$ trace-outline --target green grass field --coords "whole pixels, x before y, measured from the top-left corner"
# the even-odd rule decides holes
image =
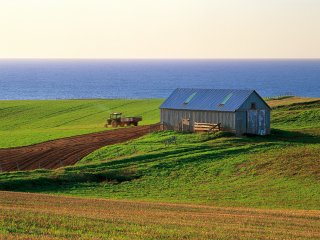
[[[320,210],[320,101],[316,99],[303,101],[293,101],[289,98],[280,100],[272,99],[272,135],[263,137],[236,137],[229,133],[205,134],[180,133],[169,131],[153,133],[141,138],[126,143],[105,147],[94,152],[83,159],[77,165],[53,170],[37,170],[30,172],[13,172],[0,174],[0,190],[42,193],[88,198],[89,204],[91,198],[123,200],[193,204],[208,206],[239,208],[271,209],[310,210]],[[1,146],[23,145],[48,139],[46,134],[36,136],[40,133],[52,131],[54,138],[64,135],[79,134],[83,131],[99,131],[109,110],[89,116],[89,108],[93,112],[98,111],[94,103],[118,106],[123,106],[123,111],[132,114],[142,113],[145,118],[145,124],[157,122],[159,117],[158,107],[162,100],[141,100],[141,102],[121,100],[94,100],[83,101],[83,105],[90,104],[85,110],[75,110],[72,117],[66,112],[61,113],[57,104],[54,110],[50,109],[51,101],[25,103],[31,107],[23,109],[23,102],[1,102],[2,106],[13,104],[21,105],[21,111],[15,114],[21,116],[15,120],[13,115],[1,124],[2,133],[11,141],[1,140]],[[131,234],[138,233],[138,239],[170,236],[175,239],[184,237],[194,239],[198,236],[205,238],[207,232],[200,232],[185,236],[181,231],[182,226],[175,226],[172,235],[165,233],[163,229],[153,228],[160,232],[155,233],[150,230],[136,228],[138,219],[113,225],[112,229],[117,229],[120,225],[128,231],[122,235],[113,231],[107,237],[123,236],[118,239],[124,239]],[[271,230],[267,227],[270,222],[264,223],[255,219],[255,230],[249,230],[253,235],[244,232],[243,239],[252,238],[264,238],[264,235],[253,234],[254,231],[268,228],[272,233],[269,237],[273,239],[297,238],[306,239],[315,239],[320,236],[319,231],[310,236],[306,233],[311,229],[292,235],[294,227],[298,232],[309,224],[295,225],[290,217],[284,215],[284,219],[291,219],[283,231],[289,235],[277,235],[278,228]],[[226,222],[220,223],[222,232],[216,231],[209,236],[224,239],[228,239],[236,236],[235,229]],[[28,113],[30,108],[36,113],[38,108],[30,106],[37,105],[49,109],[45,117],[54,112],[56,116],[50,120],[43,116]],[[20,120],[27,129],[20,132],[29,131],[30,139],[18,141]],[[59,229],[67,235],[52,234],[48,233],[49,236],[68,236],[68,229],[71,233],[75,229],[62,219],[64,228]],[[6,213],[2,214],[15,223],[12,227],[19,234],[29,227],[20,225]],[[62,108],[69,109],[66,105],[75,104],[77,109],[82,105],[80,99],[74,102],[58,101]],[[163,141],[172,136],[177,136],[177,143],[165,148]],[[35,210],[20,210],[24,219],[38,219],[37,215],[28,216]],[[91,223],[99,234],[98,226],[106,226],[97,218]],[[7,237],[10,233],[4,222],[0,222],[0,227],[8,230],[0,233]],[[34,229],[31,233],[39,236],[47,231]],[[54,216],[46,212],[48,221],[57,221]],[[36,122],[28,121],[22,117],[32,115]],[[196,231],[197,226],[191,226],[183,232]],[[15,135],[10,135],[9,130],[15,126]],[[174,226],[169,221],[162,226]],[[83,113],[88,113],[88,117],[80,118]],[[309,219],[317,222],[320,220],[313,217]],[[122,215],[130,218],[130,212]],[[43,230],[46,224],[41,222]],[[70,116],[68,121],[63,116]],[[160,220],[161,214],[155,218]],[[70,217],[61,215],[63,219]],[[237,231],[243,231],[243,227]]]
[[[239,138],[231,136],[227,133],[219,133],[215,135],[203,135],[169,132],[154,133],[137,140],[100,149],[87,156],[75,166],[54,170],[39,170],[31,172],[4,173],[0,175],[0,189],[5,190],[40,192],[78,196],[157,201],[182,202],[189,203],[193,202],[226,206],[243,206],[265,208],[281,208],[320,209],[320,193],[319,182],[320,178],[318,154],[320,150],[319,139],[320,118],[319,101],[293,104],[275,107],[272,116],[272,125],[278,129],[272,129],[272,135],[265,137],[249,137]],[[172,136],[177,136],[177,145],[164,146],[163,140]],[[155,108],[159,101],[155,100],[151,108]],[[75,129],[75,120],[70,127]],[[89,120],[81,120],[82,125]],[[147,121],[152,122],[151,115]]]
[[[28,145],[59,138],[88,133],[106,130],[104,127],[105,122],[111,112],[117,111],[122,112],[127,116],[138,115],[144,116],[141,124],[150,124],[158,121],[159,117],[159,112],[158,108],[163,100],[159,99],[149,99],[147,100],[57,100],[35,101],[0,101],[0,148],[14,147]]]

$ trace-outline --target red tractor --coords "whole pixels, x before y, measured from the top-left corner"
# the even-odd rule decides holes
[[[111,126],[114,127],[121,127],[135,125],[133,126],[138,126],[138,122],[143,120],[141,116],[133,117],[126,117],[122,116],[122,113],[111,113],[109,118],[107,120],[107,124],[106,122],[105,127]]]

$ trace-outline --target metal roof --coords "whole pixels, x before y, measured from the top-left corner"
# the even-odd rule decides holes
[[[165,109],[195,110],[218,111],[223,111],[232,112],[237,110],[255,90],[222,89],[207,89],[185,88],[178,88],[170,95],[160,107],[160,108]]]

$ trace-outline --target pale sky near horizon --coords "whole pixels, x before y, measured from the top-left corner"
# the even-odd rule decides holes
[[[0,0],[0,58],[320,58],[320,0],[166,0]]]

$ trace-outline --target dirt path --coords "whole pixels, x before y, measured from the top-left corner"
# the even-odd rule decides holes
[[[87,155],[92,152],[104,146],[125,142],[132,139],[138,138],[148,133],[152,130],[157,129],[157,125],[149,125],[147,126],[143,126],[119,129],[71,137],[54,140],[34,145],[23,147],[4,149],[0,149],[0,172],[23,170],[32,170],[41,168],[44,169],[54,169],[62,166],[73,165]]]

